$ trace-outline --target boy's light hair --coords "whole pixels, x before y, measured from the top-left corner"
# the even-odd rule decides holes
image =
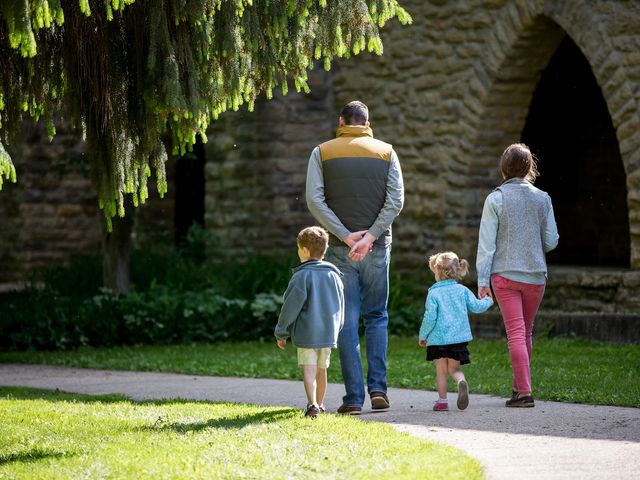
[[[465,259],[461,259],[453,252],[441,252],[433,255],[429,257],[429,268],[442,279],[454,279],[458,280],[465,276],[468,272],[469,264]]]
[[[327,231],[321,227],[315,226],[311,226],[300,231],[297,237],[297,244],[301,247],[306,247],[309,251],[312,258],[317,259],[322,259],[327,251],[329,238]]]

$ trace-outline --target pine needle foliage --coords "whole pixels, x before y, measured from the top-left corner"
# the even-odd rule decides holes
[[[251,112],[257,96],[264,92],[269,99],[279,86],[286,95],[291,80],[297,91],[308,92],[307,73],[317,59],[329,70],[333,58],[353,56],[365,50],[380,55],[383,51],[378,29],[393,17],[406,25],[412,19],[396,0],[7,0],[1,0],[0,5],[0,188],[3,177],[15,183],[16,172],[5,146],[20,141],[21,124],[26,116],[45,122],[51,139],[56,133],[53,119],[61,116],[82,130],[90,152],[89,159],[100,204],[108,225],[114,215],[124,216],[124,197],[130,193],[136,206],[148,197],[147,180],[154,171],[160,196],[166,192],[165,163],[168,149],[177,156],[191,150],[199,135],[205,142],[207,126],[227,110],[237,110],[245,103]]]

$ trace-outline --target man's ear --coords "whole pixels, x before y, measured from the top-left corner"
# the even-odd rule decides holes
[[[343,117],[341,116],[339,117],[339,121],[338,123],[339,127],[345,126],[345,121]]]
[[[366,127],[369,127],[370,126],[370,122],[367,120],[365,124]]]

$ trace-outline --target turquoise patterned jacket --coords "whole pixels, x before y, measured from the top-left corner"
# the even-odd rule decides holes
[[[435,282],[429,290],[425,304],[425,312],[419,334],[419,340],[426,340],[428,345],[447,345],[465,342],[472,340],[471,330],[468,319],[468,311],[475,313],[480,313],[489,309],[493,302],[490,297],[479,299],[466,287],[451,279]]]

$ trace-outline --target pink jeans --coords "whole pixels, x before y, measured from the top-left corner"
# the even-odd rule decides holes
[[[510,280],[494,273],[491,277],[491,284],[502,314],[507,336],[508,346],[513,374],[513,387],[514,391],[529,393],[531,389],[530,360],[532,353],[532,337],[534,320],[544,294],[545,285],[529,284]]]

